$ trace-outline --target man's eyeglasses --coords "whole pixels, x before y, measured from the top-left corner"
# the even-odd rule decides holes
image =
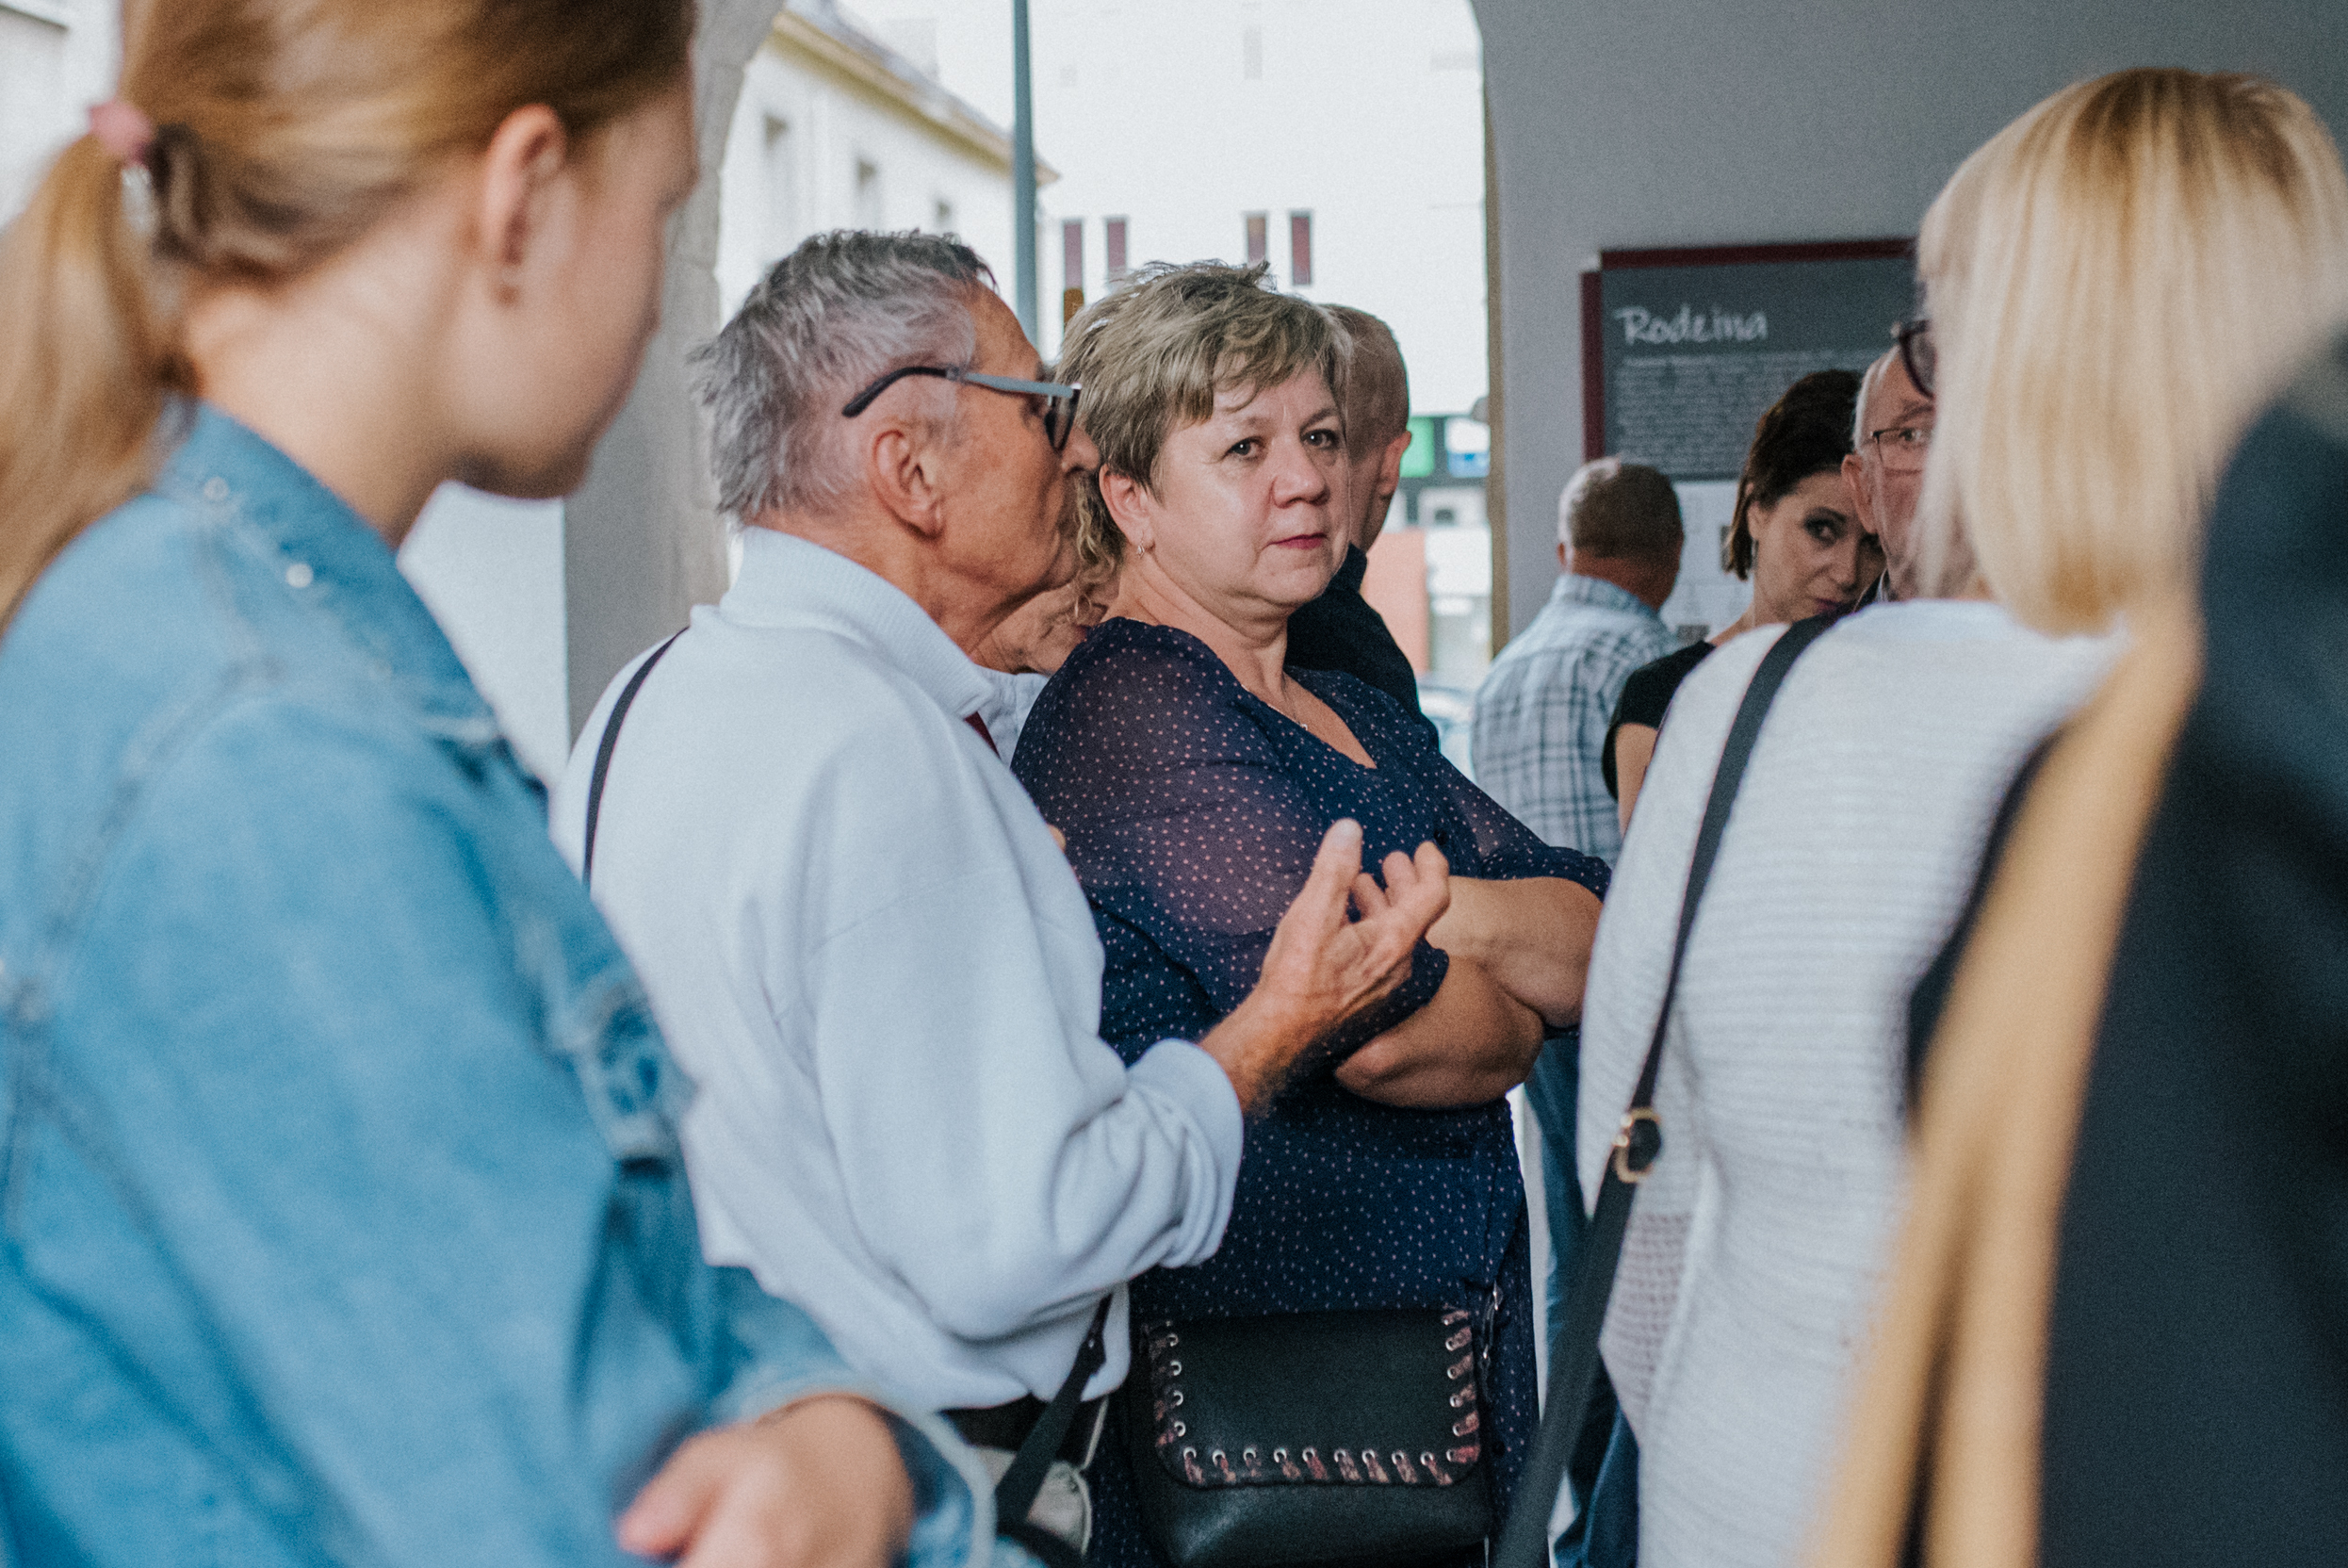
[[[1919,318],[1899,324],[1894,333],[1903,367],[1909,378],[1919,393],[1928,398],[1935,397],[1936,350],[1929,318]]]
[[[1055,451],[1063,450],[1072,430],[1081,386],[996,376],[970,371],[957,367],[906,366],[889,371],[851,400],[841,410],[844,417],[855,417],[866,410],[882,393],[899,381],[912,376],[929,376],[1007,394],[1033,397],[1041,402],[1039,414],[1047,438]]]
[[[1867,440],[1874,446],[1883,467],[1888,471],[1918,471],[1925,466],[1932,436],[1932,427],[1904,426],[1888,428],[1868,433]]]

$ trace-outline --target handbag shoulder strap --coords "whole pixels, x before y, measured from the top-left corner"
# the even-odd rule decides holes
[[[681,629],[660,644],[637,668],[617,697],[601,735],[591,775],[583,834],[581,880],[591,888],[601,800],[622,723],[654,667],[683,633]]]
[[[1662,1150],[1662,1130],[1653,1106],[1666,1034],[1690,932],[1748,762],[1768,711],[1797,657],[1834,623],[1823,615],[1794,624],[1768,650],[1752,678],[1732,724],[1702,821],[1680,909],[1671,961],[1650,1043],[1637,1085],[1615,1138],[1555,1343],[1544,1413],[1494,1560],[1495,1568],[1543,1568],[1548,1560],[1547,1528],[1594,1383],[1600,1338],[1637,1188]]]
[[[1087,1333],[1061,1387],[1028,1434],[997,1486],[995,1497],[998,1534],[1011,1538],[1052,1568],[1082,1560],[1081,1556],[1060,1540],[1028,1523],[1028,1515],[1082,1404],[1084,1387],[1106,1362],[1105,1328],[1115,1293],[1101,1298],[1091,1318]]]

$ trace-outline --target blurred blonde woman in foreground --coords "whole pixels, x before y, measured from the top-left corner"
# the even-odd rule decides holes
[[[2340,1144],[2342,717],[2340,500],[2348,492],[2348,376],[2336,349],[2258,430],[2227,482],[2202,571],[2206,661],[2189,591],[2217,477],[2250,416],[2348,302],[2348,185],[2330,138],[2300,99],[2256,78],[2143,71],[2068,90],[2014,124],[1961,169],[1926,225],[1922,254],[1945,381],[1927,514],[1966,519],[1983,577],[2035,625],[2071,629],[2124,607],[2133,645],[2117,675],[2049,754],[2019,807],[1931,1049],[1917,1134],[1914,1200],[1816,1562],[1836,1568],[2338,1563],[2348,1551],[2348,1394],[2341,1381]],[[2062,548],[2036,527],[2053,514],[2080,517],[2098,548]]]
[[[963,1561],[986,1550],[975,1459],[932,1416],[891,1413],[800,1311],[704,1260],[675,1122],[688,1098],[628,961],[547,838],[545,804],[394,555],[435,487],[455,479],[510,497],[557,497],[579,483],[658,322],[667,226],[696,183],[690,0],[157,0],[127,6],[120,94],[59,156],[0,241],[0,1560],[131,1568],[213,1561],[611,1565],[683,1556],[709,1568]]]
[[[2195,557],[2206,498],[2229,447],[2338,293],[2348,220],[2339,156],[2305,104],[2262,81],[2142,70],[2071,88],[2032,111],[1969,159],[1926,216],[1919,256],[1939,351],[1911,360],[1940,413],[1924,498],[1928,582],[1949,596],[1871,608],[1840,624],[1797,662],[1762,732],[1689,945],[1657,1094],[1665,1149],[1639,1197],[1605,1342],[1606,1362],[1641,1446],[1641,1562],[1648,1568],[1786,1565],[1815,1534],[1843,1411],[1870,1330],[1904,1200],[1906,998],[1956,920],[1999,796],[2023,758],[2089,694],[2125,628],[2146,640],[2168,633],[2141,608],[2177,593]],[[1723,647],[1682,689],[1601,922],[1584,1030],[1582,1175],[1591,1192],[1651,1034],[1699,819],[1732,713],[1774,630]],[[1952,582],[1962,520],[1980,567]]]

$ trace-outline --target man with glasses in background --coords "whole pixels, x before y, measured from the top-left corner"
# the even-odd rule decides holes
[[[922,1408],[942,1409],[1001,1472],[1059,1391],[1091,1401],[1056,1444],[1046,1424],[1034,1462],[1054,1456],[1030,1521],[1080,1544],[1090,1514],[1079,1471],[1098,1436],[1100,1398],[1122,1380],[1129,1361],[1122,1283],[1152,1266],[1197,1263],[1216,1250],[1231,1208],[1244,1127],[1309,1044],[1393,988],[1446,894],[1441,876],[1390,878],[1391,898],[1358,890],[1360,830],[1340,824],[1280,929],[1257,990],[1200,1042],[1164,1041],[1130,1069],[1098,1036],[1103,954],[1084,893],[980,716],[991,686],[969,657],[1018,606],[1073,569],[1061,515],[1068,475],[1099,461],[1074,418],[1078,389],[1043,381],[1036,354],[970,250],[940,236],[840,233],[813,237],[774,267],[697,363],[722,506],[742,524],[742,569],[725,599],[618,676],[586,726],[554,801],[555,832],[636,963],[677,1059],[699,1088],[681,1129],[706,1250],[807,1310],[856,1370]]]
[[[1918,597],[1916,542],[1913,529],[1936,414],[1931,382],[1934,362],[1929,321],[1905,322],[1896,332],[1897,343],[1867,368],[1860,389],[1851,454],[1842,463],[1862,527],[1878,537],[1885,556],[1886,571],[1862,603]]]

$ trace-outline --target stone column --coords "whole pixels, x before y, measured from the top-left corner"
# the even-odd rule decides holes
[[[587,483],[565,502],[563,564],[570,726],[574,736],[614,673],[637,653],[684,624],[692,605],[715,601],[726,585],[726,551],[705,459],[705,432],[687,390],[685,354],[719,326],[715,263],[719,225],[719,172],[744,67],[771,28],[779,0],[702,0],[694,65],[701,178],[672,236],[662,320],[628,402],[598,448]]]

